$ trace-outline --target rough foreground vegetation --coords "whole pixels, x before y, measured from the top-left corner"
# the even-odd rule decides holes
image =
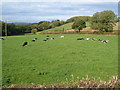
[[[62,84],[58,84],[44,85],[37,85],[33,83],[24,85],[11,84],[13,85],[10,86],[6,88],[119,88],[120,84],[120,78],[119,80],[117,76],[115,76],[111,77],[107,82],[103,80],[100,78],[97,79],[93,78],[92,79],[88,77],[88,76],[80,80],[79,79],[77,76],[77,78],[78,80],[74,80],[74,76],[72,74],[71,79],[68,83],[67,79],[66,78],[66,82]]]
[[[100,86],[101,87],[109,87],[107,86],[114,87],[118,82],[118,76],[117,78],[118,72],[118,37],[116,36],[102,36],[92,35],[94,36],[88,35],[65,35],[64,34],[65,38],[60,38],[61,35],[54,35],[52,34],[48,36],[53,37],[56,39],[54,40],[49,40],[46,42],[43,41],[46,37],[45,33],[44,35],[36,35],[16,36],[12,36],[6,37],[6,40],[2,41],[3,45],[3,60],[2,64],[3,68],[2,67],[3,77],[3,86],[6,87],[16,84],[18,84],[14,86],[19,87],[19,85],[31,85],[31,83],[35,83],[33,85],[40,87],[39,85],[47,86],[52,84],[53,85],[59,83],[58,88],[60,84],[61,86],[59,87],[67,87],[65,86],[72,87],[80,87],[78,86],[82,87],[84,86],[80,84],[80,82],[83,84],[87,82],[86,87],[90,87],[92,85],[96,87]],[[87,38],[87,37],[91,38],[95,38],[105,40],[110,40],[110,42],[106,44],[98,41],[88,41],[84,40],[82,41],[78,41],[75,39],[80,37]],[[86,80],[86,75],[88,75],[89,76],[88,80],[94,78],[99,82],[98,83],[93,81],[85,81]],[[22,43],[25,41],[29,41],[29,45],[25,47],[22,47]],[[35,42],[31,42],[31,40],[36,37],[39,39]],[[78,78],[83,81],[76,81],[79,79]],[[102,83],[101,79],[102,79],[103,81],[107,81]],[[101,78],[99,81],[98,79],[99,77]],[[72,84],[72,80],[74,80],[73,82]],[[84,79],[81,78],[85,77]],[[111,79],[109,78],[112,77]],[[105,83],[104,85],[102,84]]]

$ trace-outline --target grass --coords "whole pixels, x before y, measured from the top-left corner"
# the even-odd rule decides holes
[[[57,35],[51,34],[50,37],[54,37],[56,39],[54,40],[50,40],[46,42],[43,41],[44,38],[46,38],[46,34],[42,34],[44,35],[36,35],[16,36],[10,36],[5,38],[7,39],[2,41],[3,47],[3,53],[2,70],[3,78],[2,76],[3,81],[3,85],[4,87],[8,86],[12,84],[29,84],[31,83],[49,85],[47,84],[58,83],[65,83],[67,77],[68,79],[73,75],[80,78],[85,77],[87,74],[89,77],[102,78],[103,80],[107,80],[112,76],[116,76],[118,71],[118,37],[114,36],[108,36],[92,35],[94,36],[88,35],[65,35],[64,34],[65,38],[60,38],[61,34]],[[99,38],[104,40],[110,40],[109,44],[105,44],[101,42],[95,41],[88,41],[84,40],[82,41],[78,41],[75,39],[79,37],[81,37],[88,38],[86,37],[95,38]],[[29,41],[29,45],[25,47],[21,46],[24,41]],[[31,40],[35,38],[36,37],[39,39],[35,42],[31,42]]]

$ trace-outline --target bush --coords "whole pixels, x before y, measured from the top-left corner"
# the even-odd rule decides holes
[[[33,29],[32,28],[31,33],[36,34],[37,30],[38,29]]]

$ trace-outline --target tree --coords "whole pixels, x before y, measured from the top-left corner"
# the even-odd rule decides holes
[[[3,31],[0,30],[0,36],[5,36],[5,23],[1,21],[0,22],[0,29],[3,29],[1,30]]]
[[[104,30],[104,32],[108,32],[113,31],[113,27],[115,24],[116,16],[113,11],[109,10],[105,10],[107,11],[97,12],[95,13],[91,19],[91,28],[96,29],[103,32]]]
[[[81,30],[86,27],[86,25],[85,21],[81,20],[77,20],[73,23],[72,28],[73,29],[78,29],[80,33],[80,29]]]
[[[32,28],[31,33],[36,34],[37,30],[38,29],[33,29]]]
[[[7,35],[13,35],[17,34],[17,32],[15,28],[15,24],[13,23],[7,23]]]
[[[82,20],[86,22],[86,21],[90,21],[91,17],[89,16],[76,16],[74,17],[73,17],[69,19],[66,20],[66,24],[67,23],[73,22],[79,19],[80,20]]]
[[[37,26],[39,27],[37,27],[39,31],[45,30],[51,28],[49,27],[50,23],[51,22],[46,21],[42,21],[42,23]]]
[[[56,20],[52,22],[54,26],[54,27],[59,26],[61,25],[60,21]]]
[[[28,28],[28,26],[20,25],[16,25],[15,27],[17,34],[21,34],[26,32]]]
[[[2,32],[2,36],[9,35],[7,36],[12,35],[17,35],[24,34],[26,32],[31,32],[31,30],[28,25],[25,25],[13,23],[7,23],[0,21],[0,27],[2,30],[1,34]],[[5,29],[6,29],[6,30],[5,31]]]

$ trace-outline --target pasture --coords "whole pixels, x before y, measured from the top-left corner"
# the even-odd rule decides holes
[[[99,77],[105,80],[107,80],[112,76],[118,75],[118,38],[117,36],[87,35],[79,35],[81,34],[73,35],[65,35],[64,34],[65,38],[61,38],[59,37],[63,34],[52,34],[48,35],[52,38],[56,38],[54,40],[42,41],[46,38],[46,34],[42,34],[44,35],[36,35],[16,36],[10,36],[6,37],[6,40],[3,40],[2,43],[2,72],[3,86],[7,86],[11,84],[28,84],[32,83],[39,84],[43,84],[64,83],[67,77],[68,81],[71,79],[71,75],[72,75],[76,78],[77,77],[81,78],[86,76],[98,78]],[[91,38],[95,38],[105,40],[110,40],[109,43],[103,43],[98,41],[84,40],[75,40],[80,37],[87,38],[87,37]],[[22,45],[24,41],[29,41],[28,46],[22,47]],[[34,42],[31,42],[32,38],[33,39],[37,37],[39,39]]]

